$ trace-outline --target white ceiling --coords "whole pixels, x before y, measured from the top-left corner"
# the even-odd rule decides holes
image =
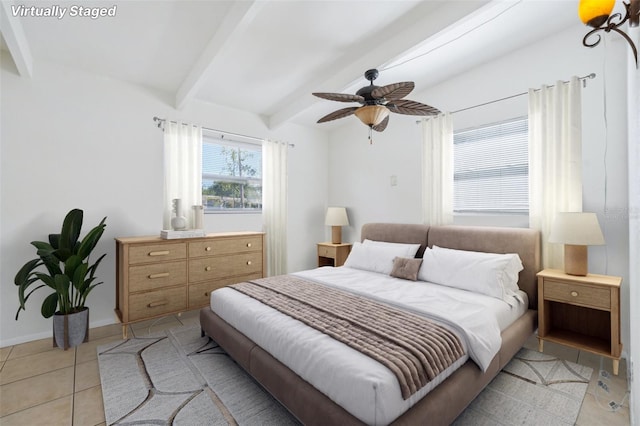
[[[420,1],[398,0],[296,0],[102,1],[3,1],[3,11],[1,47],[11,53],[17,63],[46,60],[158,89],[175,94],[178,109],[195,99],[260,114],[272,128],[289,121],[312,126],[319,117],[346,105],[319,99],[310,94],[315,91],[352,93],[368,83],[362,75],[369,68],[381,69],[378,85],[402,81],[416,81],[416,92],[407,98],[428,103],[416,96],[426,88],[472,67],[555,33],[567,26],[579,24],[576,14],[577,0],[438,0]],[[93,19],[66,16],[61,19],[13,15],[16,5],[47,7],[54,6],[117,7],[116,16]]]

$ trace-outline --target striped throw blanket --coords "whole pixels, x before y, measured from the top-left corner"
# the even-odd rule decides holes
[[[462,356],[464,352],[458,336],[446,328],[428,319],[404,310],[338,289],[318,284],[290,275],[282,275],[231,285],[230,287],[316,329],[382,363],[394,373],[399,382],[403,398],[407,399]]]

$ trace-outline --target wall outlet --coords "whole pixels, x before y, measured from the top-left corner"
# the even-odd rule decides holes
[[[390,178],[390,185],[393,186],[397,186],[398,182],[397,181],[397,175],[391,175]]]

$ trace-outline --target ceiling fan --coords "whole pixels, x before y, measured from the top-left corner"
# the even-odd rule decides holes
[[[374,85],[373,81],[378,77],[379,73],[377,69],[369,69],[364,74],[365,78],[370,81],[370,85],[360,88],[355,95],[338,93],[312,93],[313,95],[324,99],[341,102],[357,102],[362,105],[339,109],[319,119],[318,123],[326,122],[349,116],[354,114],[366,125],[373,130],[381,132],[387,127],[389,119],[389,113],[392,112],[400,114],[421,116],[436,115],[440,113],[438,109],[431,106],[414,101],[404,99],[415,87],[414,82],[402,82],[381,86]]]

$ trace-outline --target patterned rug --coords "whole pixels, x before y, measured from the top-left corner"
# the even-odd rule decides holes
[[[457,426],[468,425],[575,425],[592,373],[592,368],[569,362],[535,351],[523,348],[456,420],[453,424]]]
[[[145,338],[134,338],[101,346],[97,350],[107,425],[155,424],[160,425],[295,425],[299,423],[283,407],[256,383],[214,342],[207,337],[201,338],[199,326],[183,326]],[[517,355],[454,423],[459,426],[472,425],[570,425],[575,423],[593,369],[564,361],[533,351],[522,349]]]

